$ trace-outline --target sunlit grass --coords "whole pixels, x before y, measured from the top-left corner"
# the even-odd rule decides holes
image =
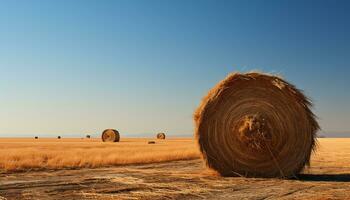
[[[18,171],[32,169],[51,169],[74,168],[82,168],[86,167],[90,168],[119,165],[134,164],[140,164],[180,160],[186,160],[199,158],[200,156],[198,149],[192,139],[169,139],[165,140],[145,139],[123,139],[118,143],[104,143],[97,139],[40,139],[0,139],[0,170],[7,171]],[[156,141],[156,144],[147,144],[151,140]]]
[[[91,168],[113,166],[132,164],[141,164],[162,162],[180,160],[187,160],[200,158],[200,154],[194,140],[185,138],[160,140],[152,139],[134,139],[122,138],[121,142],[117,143],[104,143],[99,139],[69,139],[65,138],[60,140],[56,139],[47,139],[39,138],[38,140],[32,139],[16,139],[0,139],[0,171],[14,171],[71,168]],[[312,156],[311,163],[312,172],[316,173],[325,171],[322,166],[338,169],[338,173],[344,172],[348,172],[348,166],[350,166],[350,138],[322,138],[318,140],[318,148]],[[148,144],[148,141],[155,141],[157,144]]]

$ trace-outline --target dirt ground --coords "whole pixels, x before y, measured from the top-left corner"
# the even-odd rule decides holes
[[[160,163],[89,169],[77,169],[30,171],[18,173],[0,173],[0,199],[127,199],[257,199],[350,199],[350,179],[349,140],[324,139],[320,144],[319,151],[314,155],[310,168],[305,170],[298,178],[289,180],[233,177],[219,177],[206,169],[201,160],[179,161]]]

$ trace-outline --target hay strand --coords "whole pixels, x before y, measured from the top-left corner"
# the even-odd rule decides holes
[[[281,78],[273,75],[252,72],[244,74],[236,73],[231,74],[225,79],[218,83],[204,98],[194,114],[195,128],[195,135],[204,159],[208,167],[212,168],[224,176],[269,177],[288,177],[295,176],[309,163],[311,154],[315,146],[315,138],[319,126],[310,108],[312,104],[301,91]]]
[[[114,129],[107,129],[103,131],[102,136],[102,141],[105,142],[119,142],[120,138],[120,135],[118,131]]]

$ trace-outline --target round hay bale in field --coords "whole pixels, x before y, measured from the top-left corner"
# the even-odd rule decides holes
[[[92,137],[90,135],[86,135],[86,138],[89,139]]]
[[[292,177],[299,173],[309,163],[311,154],[315,147],[315,141],[316,133],[319,127],[314,115],[310,109],[312,105],[302,92],[293,85],[276,76],[253,72],[244,74],[236,73],[231,74],[225,79],[218,83],[204,98],[194,114],[195,128],[195,136],[207,166],[215,170],[224,176],[269,177]]]
[[[157,135],[157,139],[165,139],[166,136],[165,133],[158,133]]]
[[[120,138],[120,135],[118,131],[114,129],[107,129],[103,131],[102,136],[102,141],[105,142],[119,142]]]
[[[38,136],[35,136],[35,139],[38,139]]]
[[[61,139],[61,136],[58,136],[57,139]]]

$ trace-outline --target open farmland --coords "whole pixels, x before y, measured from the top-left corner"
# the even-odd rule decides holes
[[[115,165],[136,164],[154,163],[158,162],[193,159],[199,158],[199,153],[193,140],[191,139],[173,139],[167,140],[145,139],[123,139],[117,143],[103,143],[100,138],[92,139],[72,139],[68,138],[58,139],[38,138],[40,139],[23,138],[21,139],[0,139],[0,171],[19,171],[34,170],[51,169],[74,168],[87,168],[103,167]],[[157,144],[148,144],[148,141],[155,141]]]
[[[81,157],[93,153],[93,149],[100,152],[101,160],[107,159],[109,155],[114,153],[116,157],[122,152],[132,157],[136,155],[143,161],[139,161],[134,157],[136,163],[148,163],[146,164],[132,164],[131,160],[124,165],[115,162],[116,166],[109,162],[107,167],[102,167],[94,168],[64,169],[58,170],[54,167],[43,166],[39,169],[52,168],[47,170],[32,171],[26,168],[25,172],[8,171],[0,174],[0,196],[9,199],[350,199],[350,139],[340,139],[321,138],[318,143],[318,151],[312,156],[311,167],[304,170],[303,174],[296,179],[285,180],[281,179],[230,177],[220,177],[211,171],[206,169],[201,160],[197,159],[199,154],[193,140],[187,139],[176,139],[157,142],[154,146],[148,145],[146,139],[128,139],[119,144],[103,144],[93,140],[88,142],[84,141],[79,142],[68,139],[57,142],[47,141],[39,142],[30,140],[12,141],[2,141],[1,145],[7,145],[6,148],[1,147],[1,156],[6,156],[6,152],[12,152],[12,156],[16,148],[18,156],[26,147],[32,151],[36,149],[42,152],[62,152],[62,155],[67,155]],[[158,151],[165,151],[169,151],[165,159],[150,159],[146,162],[146,157],[159,157]],[[172,161],[171,151],[184,156],[176,158],[181,161]],[[167,159],[171,162],[153,163],[154,162],[167,161]],[[79,154],[88,150],[89,154]],[[184,157],[186,152],[191,156]],[[146,151],[147,147],[153,150]],[[103,158],[103,152],[107,153]],[[148,156],[141,156],[143,153]],[[114,150],[107,151],[110,148]]]

